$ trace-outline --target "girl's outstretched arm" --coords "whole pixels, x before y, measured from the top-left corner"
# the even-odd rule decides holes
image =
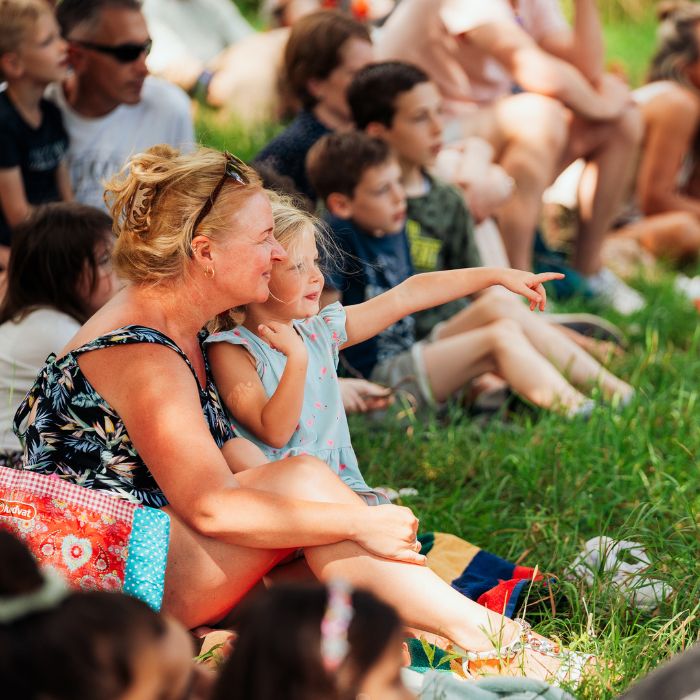
[[[268,397],[256,370],[254,358],[243,346],[222,342],[211,343],[207,348],[215,381],[220,395],[227,409],[239,424],[244,427],[264,443],[275,448],[281,448],[289,442],[298,424],[302,409],[308,359],[304,343],[292,327],[270,322],[270,326],[260,326],[260,336],[273,347],[287,356],[287,362],[279,384],[272,396]]]
[[[565,277],[559,273],[544,273],[540,274],[505,268],[488,268],[482,267],[432,272],[415,275],[388,291],[360,304],[345,307],[347,340],[343,347],[348,347],[367,340],[407,315],[469,295],[490,286],[499,284],[529,300],[531,311],[538,307],[543,311],[546,304],[546,293],[542,283]]]

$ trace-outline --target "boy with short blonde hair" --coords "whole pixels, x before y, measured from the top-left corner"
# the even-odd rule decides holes
[[[11,229],[28,216],[33,206],[50,201],[73,199],[67,172],[62,162],[68,146],[68,139],[59,110],[43,98],[44,89],[51,83],[65,77],[67,69],[67,47],[50,7],[44,0],[0,0],[0,81],[7,81],[6,89],[0,92],[0,267],[6,266],[11,238]]]

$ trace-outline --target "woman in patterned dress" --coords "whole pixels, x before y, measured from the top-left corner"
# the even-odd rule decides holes
[[[235,157],[206,149],[185,156],[163,145],[133,157],[122,175],[107,186],[117,235],[112,263],[127,285],[86,323],[58,357],[50,357],[14,423],[25,445],[25,468],[56,474],[87,487],[110,491],[118,497],[165,508],[172,520],[163,609],[191,628],[221,619],[271,568],[302,547],[313,574],[321,579],[343,578],[395,604],[406,624],[443,635],[471,651],[499,655],[518,673],[530,671],[530,654],[515,652],[523,628],[467,599],[428,570],[416,539],[418,521],[409,509],[388,504],[369,507],[320,461],[300,455],[233,475],[236,460],[261,461],[258,449],[233,435],[218,398],[202,348],[202,328],[209,319],[230,308],[267,299],[271,265],[287,255],[274,238],[270,203],[255,174]],[[541,675],[541,664],[534,660],[532,674]]]

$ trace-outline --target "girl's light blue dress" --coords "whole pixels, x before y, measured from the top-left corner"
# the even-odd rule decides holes
[[[361,473],[351,442],[347,420],[338,383],[337,370],[340,348],[347,339],[345,327],[346,315],[343,306],[337,302],[322,309],[318,315],[293,323],[303,340],[309,354],[303,404],[299,423],[289,442],[283,447],[278,449],[265,444],[238,423],[229,412],[232,427],[236,434],[249,440],[258,446],[272,462],[289,456],[312,455],[323,461],[354,491],[361,495],[371,505],[389,502],[382,495],[372,490],[366,483]],[[243,326],[233,330],[212,334],[206,339],[206,343],[225,342],[244,346],[255,360],[257,371],[268,397],[276,391],[288,358]]]

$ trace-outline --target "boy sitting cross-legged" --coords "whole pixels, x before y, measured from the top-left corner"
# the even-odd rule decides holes
[[[384,141],[390,146],[400,167],[400,179],[407,196],[407,232],[413,265],[420,272],[482,265],[475,242],[473,221],[462,195],[455,187],[433,176],[430,171],[442,146],[441,97],[436,87],[422,70],[412,65],[399,62],[386,62],[371,65],[359,71],[349,89],[348,99],[356,125],[367,133]],[[499,287],[483,291],[471,305],[464,300],[416,314],[417,337],[432,335],[432,339],[445,339],[486,326],[498,320],[509,319],[517,324],[533,346],[576,385],[583,386],[599,383],[603,395],[610,399],[616,395],[625,403],[634,393],[632,388],[605,369],[566,332],[543,316],[531,314],[516,297]]]
[[[397,286],[413,275],[414,270],[405,229],[406,205],[399,163],[385,142],[358,132],[325,135],[309,152],[307,166],[310,182],[328,210],[327,220],[343,256],[329,282],[344,304],[358,304]],[[536,405],[571,415],[590,411],[590,402],[567,382],[555,368],[530,343],[518,324],[508,319],[499,320],[476,329],[440,338],[416,342],[414,317],[410,316],[399,321],[377,336],[345,350],[345,359],[355,370],[373,381],[390,386],[399,385],[413,394],[420,405],[434,405],[445,401],[461,389],[473,378],[490,371],[502,376],[516,392]]]

